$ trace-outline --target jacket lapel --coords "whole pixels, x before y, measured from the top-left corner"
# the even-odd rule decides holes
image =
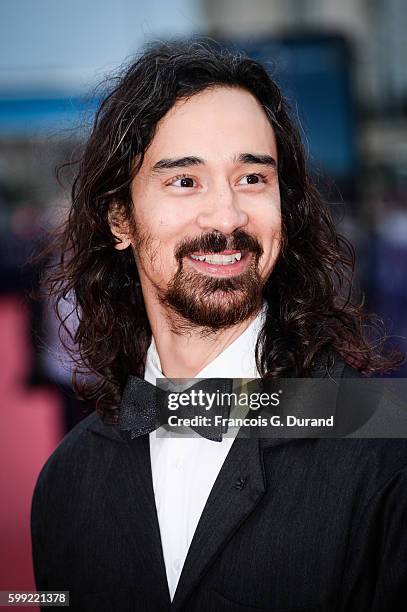
[[[192,540],[173,600],[172,609],[177,610],[182,608],[191,593],[227,542],[240,525],[253,511],[263,496],[266,489],[263,468],[261,445],[258,439],[236,438],[221,469],[210,494]]]

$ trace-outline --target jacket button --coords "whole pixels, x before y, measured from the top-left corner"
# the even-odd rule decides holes
[[[238,479],[235,484],[235,489],[240,490],[242,490],[246,485],[247,481],[247,477],[242,477]]]

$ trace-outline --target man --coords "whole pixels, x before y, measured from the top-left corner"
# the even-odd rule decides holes
[[[32,513],[33,552],[37,589],[70,590],[70,606],[76,610],[208,611],[291,610],[357,611],[404,610],[407,601],[406,518],[407,445],[404,440],[250,438],[177,435],[157,419],[154,386],[159,378],[244,379],[288,377],[344,377],[358,374],[346,361],[366,373],[382,372],[395,364],[395,358],[379,356],[363,335],[364,314],[341,290],[353,268],[352,254],[337,233],[328,211],[308,177],[300,141],[278,88],[259,63],[200,42],[153,45],[123,73],[99,109],[73,188],[71,213],[59,239],[61,263],[50,278],[51,290],[58,298],[71,289],[75,293],[79,320],[76,336],[80,363],[95,375],[81,394],[96,401],[96,410],[68,435],[43,468],[34,495]]]

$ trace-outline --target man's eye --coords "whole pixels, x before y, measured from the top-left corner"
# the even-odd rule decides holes
[[[196,186],[196,182],[193,178],[186,176],[178,176],[173,179],[169,184],[172,186],[184,188],[192,188]]]
[[[252,174],[246,175],[240,179],[239,183],[237,184],[242,185],[249,185],[261,183],[267,183],[266,176],[258,173],[255,174]]]

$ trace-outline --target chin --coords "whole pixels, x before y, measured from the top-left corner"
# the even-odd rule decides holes
[[[239,324],[256,314],[262,305],[262,292],[252,295],[235,291],[226,291],[219,288],[210,294],[202,295],[170,294],[166,296],[165,304],[176,317],[177,321],[184,326],[200,328],[212,331],[216,331]]]

